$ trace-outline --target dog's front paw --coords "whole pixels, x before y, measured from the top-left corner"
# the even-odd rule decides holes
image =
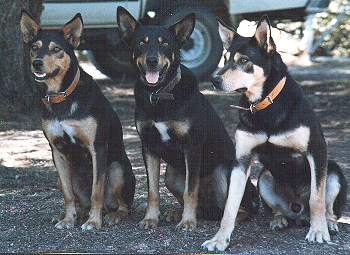
[[[305,239],[311,244],[315,243],[315,242],[319,243],[323,243],[323,241],[327,242],[327,243],[331,241],[330,238],[330,236],[327,227],[325,228],[316,228],[311,226],[309,231]]]
[[[214,236],[213,238],[204,242],[201,247],[205,250],[212,251],[216,250],[220,251],[224,251],[228,246],[230,242],[230,237],[221,236],[221,237]]]
[[[52,219],[52,223],[57,223],[64,219],[65,215],[66,214],[61,214],[54,216]]]
[[[81,228],[83,231],[87,230],[91,230],[95,228],[98,229],[100,229],[102,225],[102,220],[100,219],[89,218],[81,227]]]
[[[54,226],[58,229],[63,229],[70,228],[74,227],[74,219],[72,218],[65,218],[61,220]],[[58,220],[54,218],[53,220]]]
[[[171,210],[167,211],[164,215],[165,217],[167,222],[172,222],[172,221],[176,222],[180,221],[182,217],[182,214],[183,210],[181,209],[177,209],[179,210]]]
[[[182,219],[178,225],[176,226],[176,230],[179,231],[184,230],[188,230],[192,231],[192,230],[196,229],[196,224],[197,226],[196,220],[186,220]]]
[[[286,228],[288,226],[288,222],[286,218],[282,215],[276,215],[278,216],[274,216],[273,220],[270,223],[270,228],[273,230],[280,230]]]
[[[142,228],[145,229],[155,228],[156,227],[158,223],[158,219],[148,218],[143,219],[138,225]]]
[[[107,215],[106,214],[105,220],[108,225],[111,225],[118,224],[118,223],[129,215],[129,213],[128,211],[120,210],[115,211],[117,212],[112,212]]]

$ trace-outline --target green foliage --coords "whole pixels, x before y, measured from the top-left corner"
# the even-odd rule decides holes
[[[347,11],[345,16],[341,21],[332,31],[329,35],[325,37],[322,43],[315,52],[314,55],[321,56],[346,57],[350,57],[350,0],[332,0],[327,12],[318,14],[316,16],[313,27],[315,31],[315,40],[318,40],[322,33],[332,26],[336,21],[338,16],[347,8]]]

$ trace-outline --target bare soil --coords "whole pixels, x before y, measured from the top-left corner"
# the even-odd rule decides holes
[[[167,223],[162,217],[157,228],[149,230],[140,229],[136,224],[144,217],[147,194],[146,175],[141,155],[140,142],[134,126],[134,113],[133,83],[128,80],[122,82],[104,78],[98,80],[103,91],[119,115],[123,125],[125,144],[137,181],[133,211],[129,218],[115,226],[103,225],[101,230],[82,231],[79,225],[71,229],[57,230],[51,222],[52,217],[64,211],[63,196],[56,187],[57,173],[53,165],[49,146],[41,131],[39,113],[28,116],[15,116],[10,120],[0,120],[0,253],[74,252],[85,253],[149,253],[159,254],[172,253],[202,253],[201,244],[215,234],[219,227],[219,222],[198,220],[198,228],[194,231],[175,232],[176,223]],[[335,159],[342,168],[348,181],[350,180],[350,161],[349,157],[350,131],[350,119],[349,115],[350,103],[350,64],[330,63],[326,62],[304,66],[293,65],[289,70],[300,83],[306,96],[315,110],[322,125],[329,147],[329,157]],[[230,245],[224,253],[255,254],[350,254],[350,194],[348,194],[348,202],[343,216],[339,221],[340,234],[332,237],[332,244],[310,245],[304,240],[309,227],[290,226],[282,231],[273,231],[269,229],[269,218],[261,208],[259,214],[237,226],[232,235]],[[200,88],[213,104],[233,139],[234,133],[237,123],[237,110],[231,109],[228,105],[238,103],[239,94],[222,94],[213,92],[210,82],[201,82]],[[180,206],[164,185],[161,179],[161,213]],[[259,165],[252,170],[253,181],[255,181],[259,170]],[[162,179],[165,172],[163,166]],[[89,70],[89,65],[83,65]]]

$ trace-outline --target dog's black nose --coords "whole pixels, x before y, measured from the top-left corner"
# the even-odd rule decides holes
[[[212,82],[214,86],[214,87],[219,88],[220,88],[222,83],[222,79],[221,76],[217,75],[216,75],[212,77]]]
[[[44,65],[44,64],[43,60],[39,59],[35,59],[32,63],[32,67],[33,66],[35,70],[40,70]]]
[[[146,62],[149,67],[153,67],[153,68],[157,66],[158,62],[158,58],[155,56],[149,56],[148,58],[147,56]]]

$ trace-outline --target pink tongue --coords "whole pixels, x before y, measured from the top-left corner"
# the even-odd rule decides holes
[[[148,83],[153,84],[157,83],[159,76],[159,71],[153,70],[149,70],[147,71],[146,72],[146,79]]]

